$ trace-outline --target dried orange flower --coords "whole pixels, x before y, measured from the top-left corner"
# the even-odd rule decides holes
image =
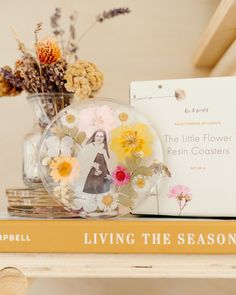
[[[36,47],[37,57],[38,55],[39,61],[43,64],[50,64],[54,63],[61,57],[61,53],[57,43],[55,39],[48,38],[37,42]]]

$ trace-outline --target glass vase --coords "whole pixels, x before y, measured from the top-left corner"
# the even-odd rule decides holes
[[[40,176],[39,169],[37,161],[38,151],[38,146],[40,142],[43,132],[50,122],[60,111],[66,107],[71,104],[73,97],[73,93],[41,93],[39,94],[32,94],[27,97],[28,101],[30,104],[34,114],[34,122],[33,126],[32,131],[25,136],[23,143],[23,181],[26,186],[32,189],[42,187],[42,182]]]

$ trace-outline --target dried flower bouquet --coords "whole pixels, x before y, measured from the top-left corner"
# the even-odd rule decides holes
[[[93,97],[102,87],[104,78],[102,73],[95,64],[89,61],[83,60],[78,57],[78,44],[85,35],[97,24],[114,17],[126,14],[130,12],[129,8],[119,8],[106,11],[96,16],[95,21],[81,36],[77,37],[76,22],[77,24],[77,12],[74,12],[69,18],[70,23],[69,28],[68,40],[65,43],[65,30],[60,26],[61,14],[61,8],[56,8],[54,14],[50,17],[50,22],[53,33],[53,38],[39,39],[39,33],[42,29],[42,23],[37,24],[34,32],[35,36],[35,44],[33,52],[27,49],[23,42],[19,38],[15,32],[15,36],[22,56],[15,63],[14,67],[4,66],[0,69],[0,96],[14,96],[19,94],[23,91],[29,94],[46,93],[72,93],[82,99]],[[56,113],[71,103],[62,96],[56,103],[52,103],[53,95],[47,106],[47,101],[41,94],[41,99],[47,115],[51,114],[51,105],[55,108],[53,113]]]

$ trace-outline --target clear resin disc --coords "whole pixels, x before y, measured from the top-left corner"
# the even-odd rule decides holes
[[[45,131],[39,148],[39,164],[43,183],[49,194],[54,196],[69,212],[77,213],[80,217],[91,218],[100,218],[117,216],[127,213],[146,197],[148,197],[160,178],[163,168],[163,158],[161,145],[158,135],[149,122],[144,116],[128,105],[109,99],[97,99],[93,100],[85,100],[71,105],[58,114]]]

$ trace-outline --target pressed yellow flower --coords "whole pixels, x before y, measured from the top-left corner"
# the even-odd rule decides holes
[[[124,160],[128,156],[130,156],[138,152],[142,152],[144,157],[149,157],[152,153],[152,147],[153,137],[150,131],[148,126],[142,123],[133,124],[128,126],[122,126],[117,128],[112,131],[111,138],[110,147],[116,154],[119,160]]]
[[[129,117],[127,113],[123,112],[121,112],[118,117],[120,118],[118,119],[122,122],[126,122],[127,121]]]
[[[135,183],[138,188],[140,189],[144,188],[145,184],[145,179],[142,177],[138,177]]]
[[[104,196],[102,200],[103,204],[107,206],[111,205],[113,203],[113,199],[112,195],[108,194],[109,195]]]
[[[36,44],[36,47],[37,55],[39,59],[42,64],[50,64],[54,63],[61,57],[61,53],[57,43],[56,40],[47,38],[40,41]]]
[[[50,174],[56,183],[57,182],[63,182],[67,183],[68,182],[78,175],[79,170],[79,166],[76,158],[69,157],[65,157],[61,156],[62,157],[55,157],[51,162],[49,166],[51,170]]]
[[[134,189],[137,193],[141,193],[142,194],[148,192],[150,192],[151,188],[155,185],[155,178],[142,175],[138,175],[133,178],[132,183]]]

